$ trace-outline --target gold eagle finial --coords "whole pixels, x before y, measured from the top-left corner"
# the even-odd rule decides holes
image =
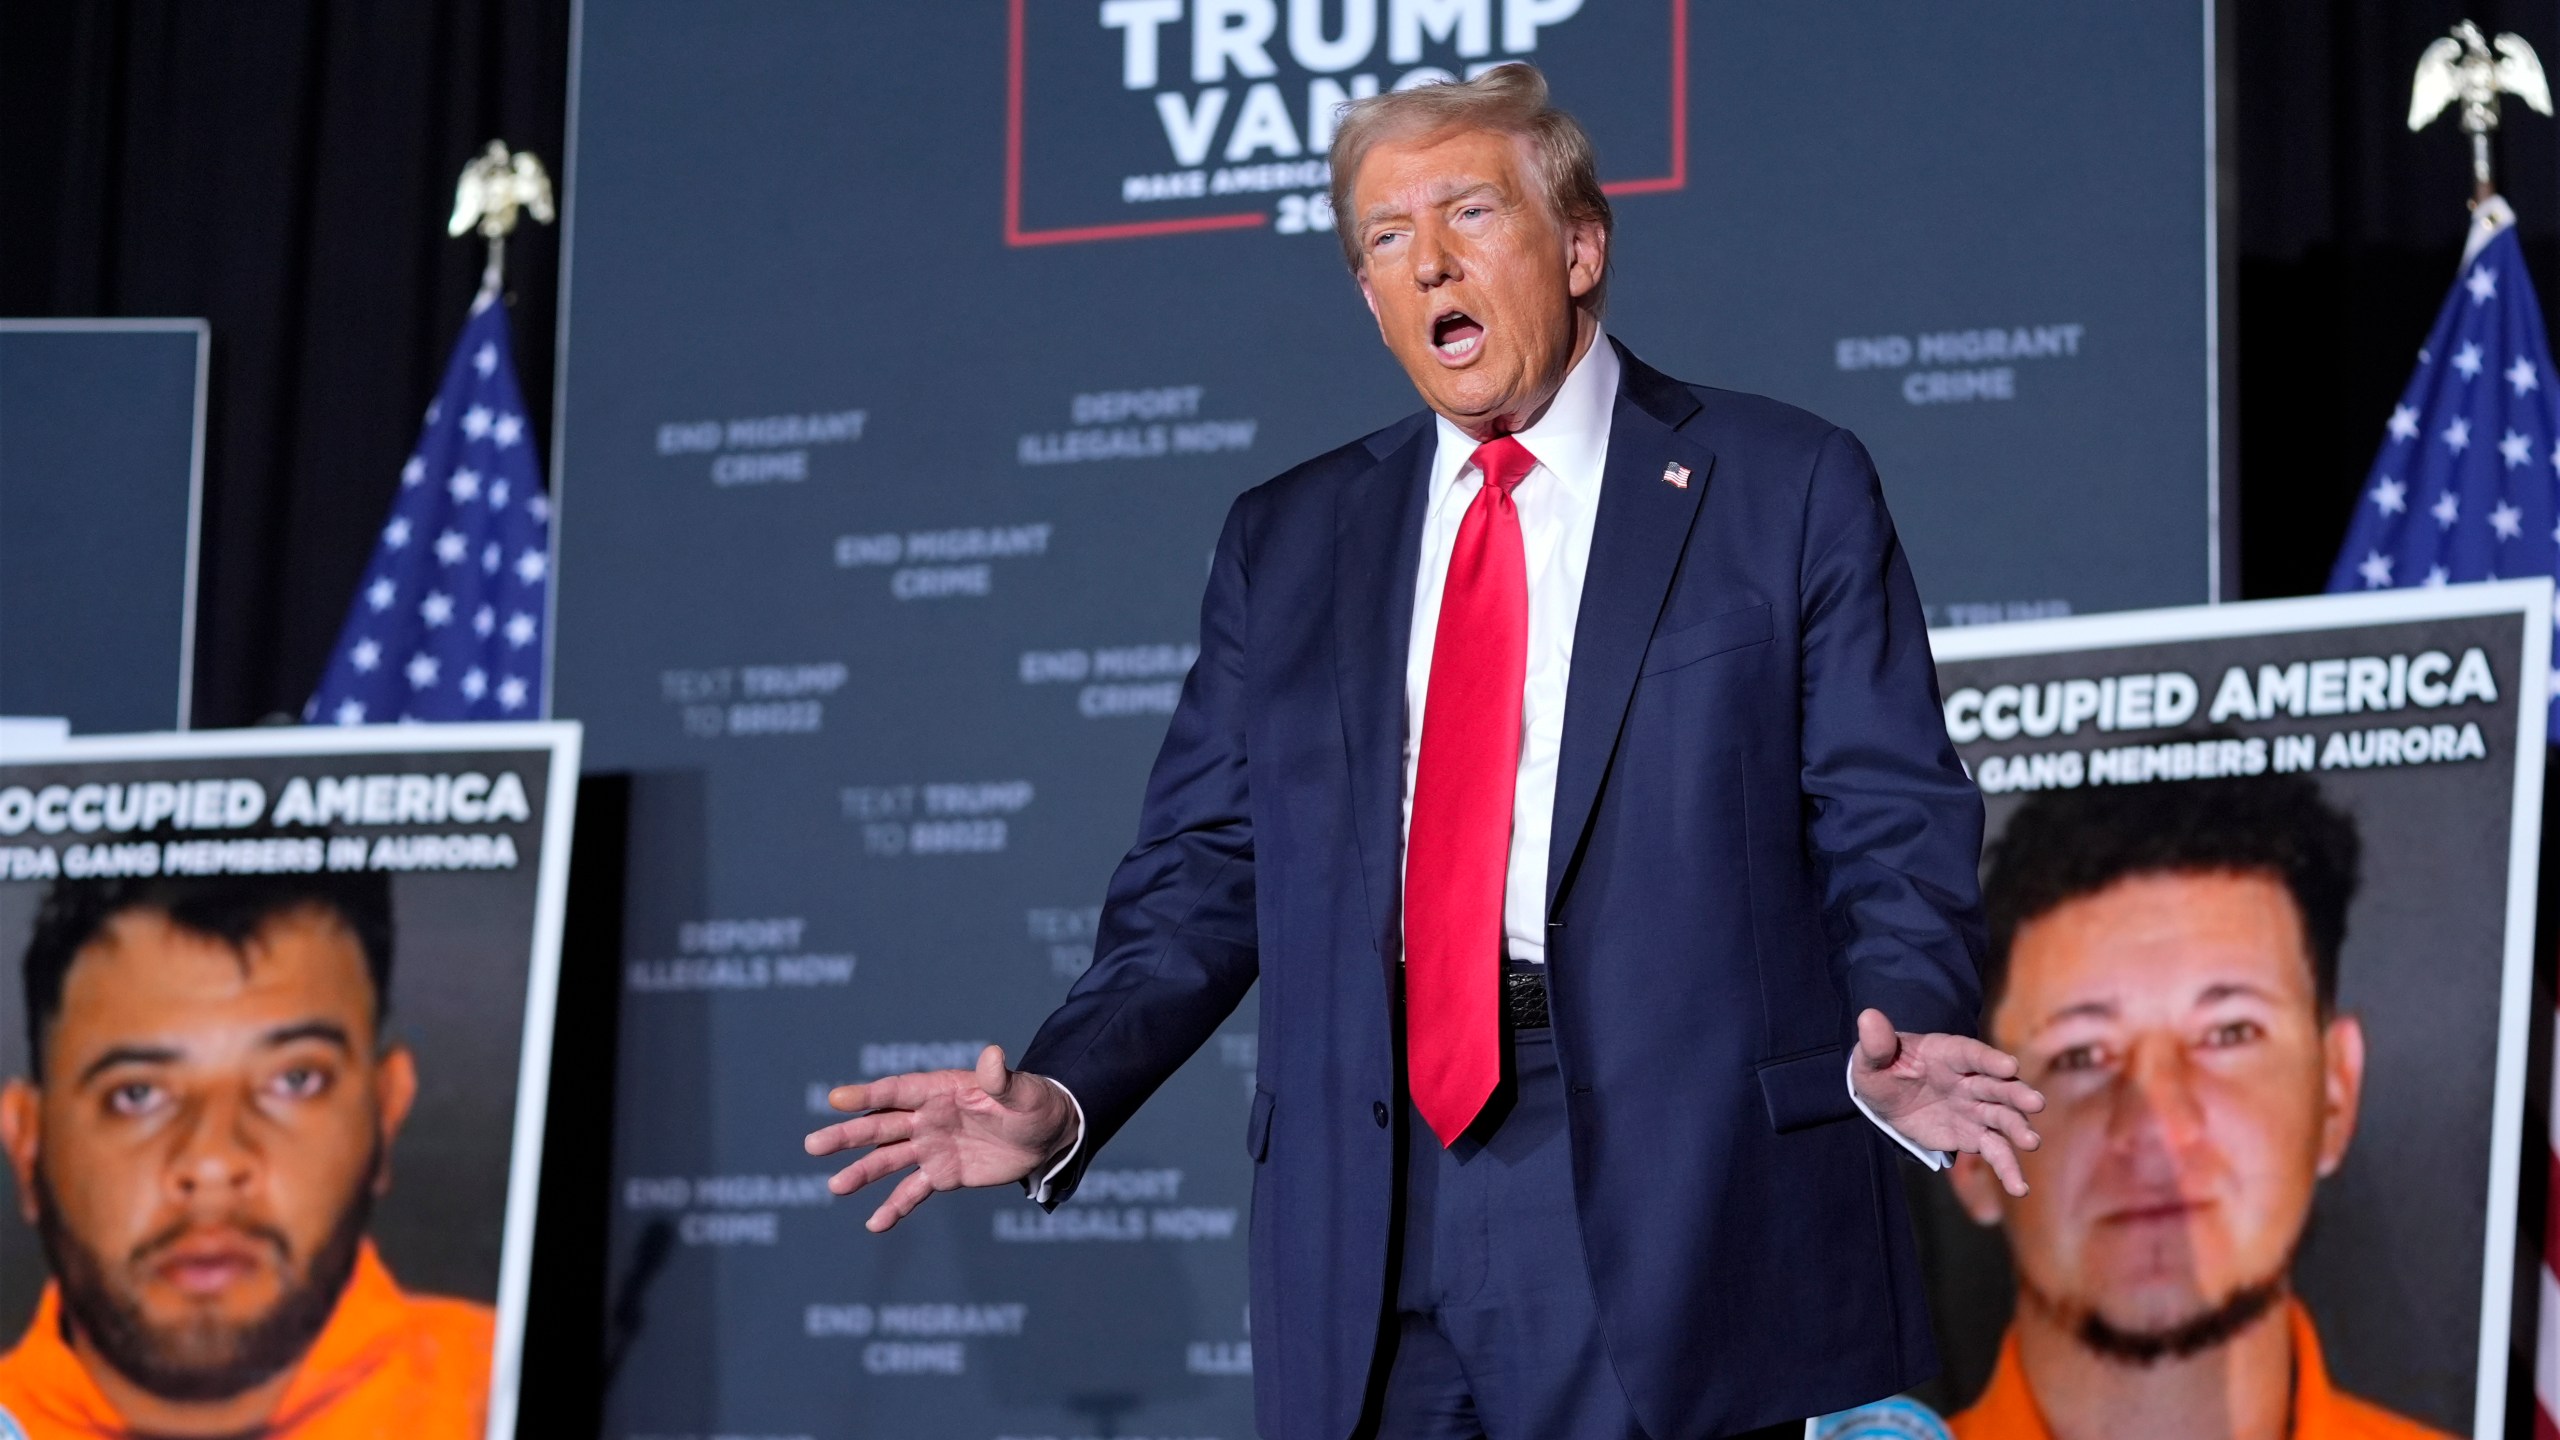
[[[2465,19],[2424,50],[2413,81],[2408,126],[2414,132],[2424,127],[2457,102],[2461,105],[2461,126],[2472,138],[2476,199],[2486,199],[2493,191],[2487,136],[2499,126],[2501,93],[2514,95],[2540,114],[2554,113],[2548,83],[2536,53],[2520,35],[2502,32],[2491,43],[2474,23]]]
[[[550,177],[537,156],[527,151],[511,151],[502,141],[494,140],[464,168],[457,185],[454,208],[448,223],[448,234],[457,238],[476,228],[488,242],[489,254],[483,277],[483,294],[494,295],[503,277],[503,243],[519,222],[520,212],[529,212],[536,222],[548,224],[556,218]]]

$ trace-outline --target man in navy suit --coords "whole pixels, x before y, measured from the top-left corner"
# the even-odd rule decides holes
[[[2014,1194],[2040,1100],[2009,1057],[1977,1041],[1981,803],[1944,736],[1921,609],[1866,453],[1848,433],[1774,401],[1674,382],[1601,334],[1611,222],[1584,133],[1518,65],[1353,104],[1330,157],[1345,253],[1383,336],[1430,410],[1298,466],[1237,500],[1216,546],[1196,660],[1149,783],[1138,841],[1112,880],[1093,963],[1012,1070],[991,1046],[976,1066],[839,1088],[832,1103],[860,1115],[810,1135],[811,1154],[871,1147],[830,1181],[839,1194],[913,1166],[868,1223],[885,1231],[936,1190],[1020,1182],[1054,1206],[1111,1136],[1261,981],[1259,1069],[1246,1140],[1256,1166],[1250,1242],[1257,1419],[1272,1439],[1631,1440],[1797,1432],[1803,1419],[1909,1387],[1935,1364],[1894,1157],[1978,1153]]]

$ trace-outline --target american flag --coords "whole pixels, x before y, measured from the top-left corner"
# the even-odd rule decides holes
[[[2328,586],[2332,593],[2554,574],[2560,558],[2560,400],[2545,331],[2508,205],[2494,196],[2479,203],[2462,264],[2409,383],[2387,422],[2385,437]],[[2535,1377],[2538,1440],[2560,1438],[2560,1207],[2546,1208]],[[2545,1162],[2560,1186],[2560,1111],[2556,1111]]]
[[[2327,587],[2332,593],[2553,575],[2560,553],[2560,387],[2509,207],[2493,196],[2479,204],[2465,257],[2404,392],[2386,422],[2385,435]]]
[[[476,300],[414,450],[401,471],[401,487],[351,606],[324,676],[303,714],[307,723],[354,724],[537,718],[542,714],[543,628],[550,561],[549,510],[515,372],[506,308],[486,289]]]

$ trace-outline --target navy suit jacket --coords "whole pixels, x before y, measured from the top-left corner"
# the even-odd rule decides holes
[[[1904,1031],[1973,1033],[1978,1009],[1980,799],[1944,734],[1922,611],[1867,454],[1849,433],[1773,400],[1675,382],[1622,351],[1623,372],[1575,637],[1552,826],[1547,951],[1556,1052],[1565,1083],[1580,1235],[1612,1363],[1648,1435],[1683,1440],[1841,1409],[1917,1383],[1936,1363],[1892,1142],[1856,1113],[1844,1081],[1856,1013],[1874,1005]],[[1397,1008],[1406,656],[1435,428],[1423,413],[1303,464],[1238,498],[1219,537],[1202,610],[1200,650],[1147,788],[1138,841],[1112,879],[1093,963],[1020,1059],[1077,1095],[1089,1128],[1059,1200],[1092,1156],[1261,980],[1258,1075],[1245,1140],[1255,1166],[1250,1245],[1257,1418],[1271,1440],[1341,1440],[1357,1422],[1388,1300],[1402,1105]],[[1672,461],[1691,472],[1685,489],[1661,478]]]

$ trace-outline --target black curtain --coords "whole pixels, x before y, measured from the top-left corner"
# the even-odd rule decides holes
[[[2321,591],[2390,413],[2455,273],[2469,217],[2470,143],[2450,113],[2414,136],[2405,127],[2411,82],[2420,51],[2466,14],[2489,32],[2519,32],[2560,76],[2560,9],[2546,0],[2373,0],[2325,5],[2293,0],[2244,0],[2229,7],[2237,225],[2237,397],[2243,594],[2252,599]],[[2553,123],[2510,97],[2494,147],[2499,188],[2519,214],[2519,233],[2549,321],[2560,276],[2560,150]]]
[[[557,173],[563,156],[569,0],[9,0],[0,6],[0,316],[205,316],[212,333],[194,723],[232,726],[299,712],[322,670],[479,277],[482,243],[443,234],[460,168],[492,137],[537,152]],[[537,437],[549,437],[557,231],[526,222],[507,248],[520,371]]]

